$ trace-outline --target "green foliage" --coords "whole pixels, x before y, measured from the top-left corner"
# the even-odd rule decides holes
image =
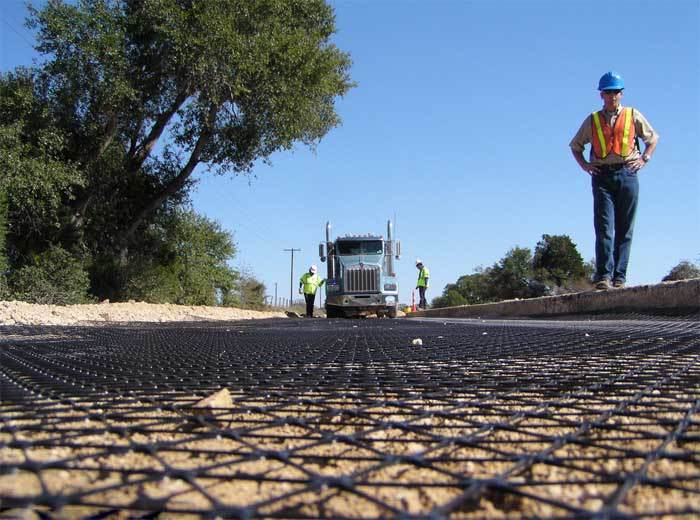
[[[0,300],[4,299],[8,296],[7,279],[6,274],[8,270],[9,266],[6,253],[7,217],[7,199],[5,191],[1,186],[0,189]]]
[[[665,282],[669,281],[686,280],[684,279],[700,278],[700,266],[696,265],[688,260],[682,260],[681,262],[671,269],[669,273],[661,280]]]
[[[130,299],[152,303],[176,303],[182,294],[182,291],[176,266],[170,265],[155,265],[151,263],[144,265],[133,263],[130,267],[142,267],[139,271],[132,274],[127,281],[125,289],[122,294],[117,293],[115,297],[118,300],[130,300]]]
[[[148,230],[148,240],[144,241],[149,247],[132,261],[125,294],[119,299],[136,299],[154,303],[172,303],[188,305],[216,305],[218,292],[226,293],[235,287],[238,275],[227,263],[235,256],[235,246],[230,235],[216,223],[191,211],[176,209],[170,214],[163,217],[161,222]]]
[[[431,307],[436,308],[452,307],[455,306],[466,305],[469,303],[465,297],[457,290],[452,286],[455,284],[448,284],[443,291],[442,295],[433,299],[431,303]]]
[[[251,273],[243,272],[233,288],[229,291],[223,293],[223,298],[222,305],[241,308],[260,309],[264,307],[264,303],[265,285],[254,277]]]
[[[594,267],[592,261],[585,265],[572,240],[567,235],[543,235],[541,240],[537,245],[534,258],[529,248],[515,247],[508,251],[504,257],[489,268],[477,268],[473,274],[460,277],[456,283],[447,285],[441,296],[433,299],[432,307],[442,307],[485,303],[517,298],[529,298],[550,295],[554,292],[549,285],[553,283],[565,290],[587,289],[591,284],[585,279],[592,274]]]
[[[66,128],[72,131],[76,157],[87,169],[92,182],[100,182],[99,163],[113,142],[121,148],[124,176],[149,178],[155,187],[130,215],[117,240],[123,248],[150,215],[181,190],[199,162],[218,173],[249,173],[257,160],[266,160],[274,151],[291,149],[296,141],[313,147],[329,130],[341,122],[334,109],[334,100],[354,86],[348,76],[350,58],[329,41],[336,27],[332,9],[322,0],[209,0],[203,3],[178,0],[83,0],[74,6],[56,0],[33,12],[32,23],[39,31],[39,50],[48,57],[42,73],[44,94]]]
[[[23,301],[41,304],[57,304],[61,305],[87,303],[93,300],[88,296],[89,282],[89,276],[81,262],[68,252],[55,246],[34,257],[32,262],[11,273],[8,281],[13,298]]]
[[[249,306],[262,302],[262,285],[253,279],[244,284],[227,264],[236,252],[231,239],[211,222],[177,209],[187,204],[194,168],[220,174],[248,174],[259,160],[266,161],[276,151],[292,149],[297,142],[313,148],[329,130],[341,123],[333,103],[355,85],[349,78],[350,57],[330,42],[335,30],[334,10],[322,0],[138,0],[53,0],[31,11],[30,23],[37,31],[37,50],[44,56],[37,70],[18,69],[0,77],[0,190],[7,194],[7,259],[20,294],[30,294],[26,273],[38,269],[37,258],[54,249],[73,254],[75,265],[90,257],[91,292],[102,299],[133,298],[191,304],[213,304],[218,296],[231,294]]]
[[[66,141],[64,133],[54,125],[46,110],[34,96],[34,77],[30,71],[20,70],[14,73],[0,75],[0,171],[4,172],[0,180],[0,190],[4,190],[7,198],[8,242],[11,257],[28,257],[41,250],[54,240],[66,212],[66,203],[72,199],[77,189],[85,183],[77,165],[66,157]]]
[[[544,234],[536,246],[533,263],[533,267],[538,273],[537,278],[543,282],[554,281],[559,288],[569,282],[586,277],[586,267],[581,256],[571,238],[566,235],[552,235]]]
[[[492,293],[490,281],[491,269],[489,268],[485,270],[480,267],[478,267],[473,274],[461,276],[455,284],[448,284],[443,291],[442,295],[432,300],[431,307],[445,307],[472,304],[486,303],[491,301],[495,301],[496,297]]]
[[[491,268],[489,275],[489,281],[491,286],[492,294],[498,299],[502,300],[516,298],[526,298],[530,296],[528,282],[532,277],[533,273],[532,266],[532,254],[529,248],[514,247],[502,259]]]

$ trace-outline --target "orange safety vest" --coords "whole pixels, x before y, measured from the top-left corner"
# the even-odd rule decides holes
[[[603,115],[602,111],[592,113],[591,119],[592,123],[592,145],[596,158],[605,158],[611,151],[623,157],[627,157],[635,148],[635,129],[633,112],[632,108],[627,107],[622,109],[615,122],[614,128],[611,128]]]

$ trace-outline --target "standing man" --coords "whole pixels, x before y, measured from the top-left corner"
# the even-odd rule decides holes
[[[325,283],[325,280],[321,278],[316,274],[317,270],[317,265],[311,265],[308,272],[301,276],[299,283],[299,294],[304,294],[306,305],[306,317],[311,318],[313,317],[314,302],[317,289]]]
[[[594,225],[596,237],[596,269],[595,280],[597,289],[621,288],[625,285],[639,191],[638,174],[652,157],[658,141],[658,135],[640,112],[634,108],[620,106],[625,86],[623,79],[617,72],[607,72],[600,78],[598,88],[603,104],[602,110],[589,114],[569,145],[575,159],[581,168],[591,176],[594,205]],[[583,153],[585,145],[591,143],[590,160],[585,159]],[[643,153],[639,148],[639,138],[646,144]]]
[[[426,291],[429,286],[429,272],[428,268],[424,266],[421,259],[416,259],[416,267],[419,271],[418,279],[416,288],[419,290],[419,294],[420,298],[418,307],[422,309],[427,309],[427,302],[425,296]]]

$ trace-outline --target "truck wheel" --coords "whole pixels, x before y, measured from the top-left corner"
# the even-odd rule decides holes
[[[388,317],[392,319],[397,318],[397,307],[395,306],[388,308]]]
[[[326,310],[326,314],[327,318],[336,318],[341,317],[341,312],[333,307],[327,307]]]

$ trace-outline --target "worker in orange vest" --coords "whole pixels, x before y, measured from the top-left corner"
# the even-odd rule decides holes
[[[640,112],[634,108],[621,106],[621,101],[625,87],[623,78],[617,72],[608,72],[600,78],[598,88],[603,104],[602,109],[587,116],[570,144],[573,156],[581,168],[591,176],[594,205],[594,224],[596,239],[596,266],[595,281],[597,289],[621,288],[625,286],[639,192],[638,173],[652,159],[658,140],[658,135]],[[584,159],[584,146],[591,144],[589,160]],[[644,151],[640,150],[639,138],[645,143]]]

